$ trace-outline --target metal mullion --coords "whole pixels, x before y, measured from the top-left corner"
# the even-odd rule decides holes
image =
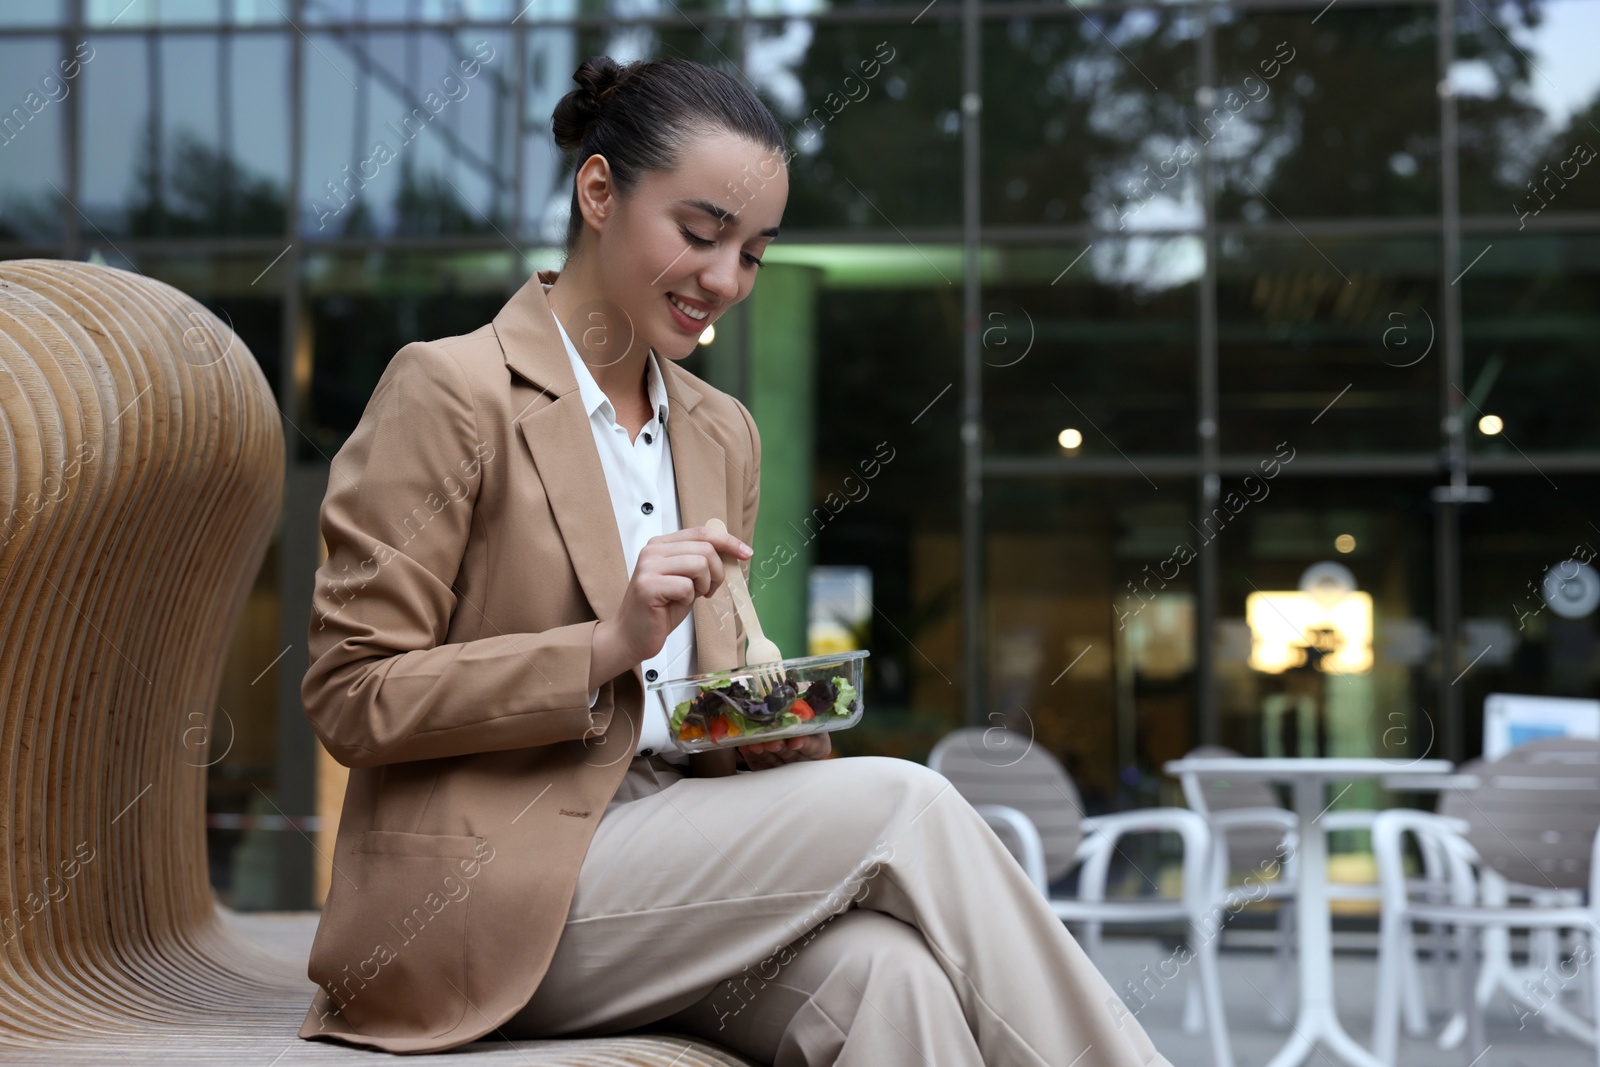
[[[82,231],[80,215],[71,206],[82,202],[82,160],[80,151],[81,103],[83,92],[69,92],[64,101],[62,166],[68,204],[58,206],[64,223],[60,253],[64,259],[77,260],[82,254]],[[84,31],[84,0],[70,0],[67,30],[61,37],[63,43],[62,60],[75,56],[78,45],[86,39]]]
[[[152,192],[154,200],[152,214],[159,236],[165,236],[171,231],[167,224],[166,173],[162,71],[162,38],[155,29],[144,30],[147,62],[147,76],[148,129],[150,140],[150,161],[153,173]],[[129,269],[137,269],[136,265],[129,263]]]
[[[279,643],[291,647],[277,675],[275,770],[273,788],[279,809],[296,815],[315,810],[317,765],[315,742],[310,740],[296,681],[309,666],[304,637],[310,595],[301,593],[307,579],[314,585],[316,564],[307,544],[307,525],[317,523],[317,506],[302,489],[307,476],[296,459],[306,414],[296,372],[302,316],[302,244],[298,235],[305,135],[304,66],[305,37],[295,32],[289,42],[289,156],[282,238],[290,243],[277,267],[282,306],[278,382],[279,404],[284,426],[286,484],[278,553]],[[303,835],[283,835],[274,851],[274,901],[280,910],[311,907],[313,868]],[[289,0],[295,26],[303,12],[303,0]]]
[[[1219,399],[1217,281],[1218,236],[1216,205],[1217,180],[1215,158],[1205,142],[1199,147],[1204,216],[1204,270],[1198,294],[1199,312],[1197,384],[1199,463],[1197,491],[1197,517],[1209,514],[1220,496],[1220,412]],[[1216,621],[1219,604],[1220,567],[1217,550],[1211,542],[1202,540],[1196,568],[1196,725],[1201,744],[1217,744],[1218,726],[1216,672],[1214,660]],[[1214,4],[1207,3],[1203,12],[1203,26],[1199,46],[1199,85],[1206,104],[1215,91],[1216,71],[1214,20]]]
[[[1441,431],[1441,457],[1451,485],[1464,480],[1467,454],[1460,399],[1454,386],[1462,379],[1463,352],[1460,291],[1455,284],[1460,272],[1459,149],[1456,106],[1449,80],[1454,57],[1455,0],[1437,0],[1438,77],[1440,114],[1441,246],[1440,269],[1442,356],[1440,363]],[[1438,700],[1444,756],[1457,761],[1464,757],[1463,701],[1456,685],[1460,603],[1460,503],[1453,498],[1439,499],[1435,505],[1435,600],[1439,655]]]
[[[519,251],[512,266],[509,292],[515,292],[526,279],[523,273],[524,258],[520,251],[526,236],[524,228],[526,169],[526,135],[528,33],[519,29],[513,31],[512,49],[516,82],[513,97],[514,118],[511,124],[513,185],[511,201],[512,219],[512,235]]]
[[[1460,231],[1470,233],[1516,233],[1520,232],[1537,233],[1548,236],[1560,236],[1600,231],[1600,212],[1586,211],[1576,211],[1542,219],[1519,220],[1511,216],[1503,217],[1499,215],[1460,216]],[[1511,226],[1513,222],[1519,223],[1516,227]]]
[[[289,245],[278,265],[282,306],[281,331],[277,390],[283,415],[291,426],[301,426],[304,417],[294,371],[300,325],[301,303],[302,242],[299,234],[304,144],[305,140],[304,71],[305,37],[294,33],[289,40],[289,155],[282,237]],[[286,432],[287,465],[294,466],[298,438],[292,429]],[[304,0],[292,0],[291,9],[296,17],[301,14]]]
[[[1202,469],[1198,456],[1158,454],[1139,456],[1137,470],[1121,457],[1086,457],[1071,459],[1047,456],[994,455],[985,458],[982,469],[985,479],[1068,481],[1076,479],[1137,478],[1139,471],[1149,475],[1196,476]],[[1439,466],[1435,453],[1388,454],[1351,454],[1299,455],[1292,466],[1285,465],[1278,476],[1293,480],[1305,477],[1392,478],[1437,478]],[[1550,471],[1600,476],[1600,451],[1567,453],[1535,453],[1524,456],[1487,456],[1469,460],[1471,473],[1498,478],[1542,479]],[[1214,469],[1224,477],[1241,477],[1259,470],[1259,456],[1221,455]]]
[[[983,722],[985,704],[982,629],[984,583],[983,568],[985,550],[981,503],[983,484],[981,340],[980,334],[982,287],[980,248],[981,234],[981,141],[982,69],[980,0],[962,0],[961,9],[963,34],[962,155],[963,218],[962,222],[963,272],[962,416],[959,424],[962,443],[962,644],[965,720],[969,726]]]
[[[1196,478],[1202,468],[1198,456],[1153,455],[1140,457],[1137,470],[1124,459],[1096,456],[1092,458],[1062,459],[1055,456],[990,456],[984,460],[984,477],[1037,482],[1069,482],[1075,478],[1136,478],[1140,474]],[[1294,467],[1284,466],[1278,478],[1409,478],[1438,477],[1438,457],[1431,453],[1305,454],[1294,460]],[[1531,453],[1526,456],[1479,456],[1466,464],[1471,473],[1498,478],[1541,478],[1553,469],[1567,474],[1600,475],[1600,453],[1585,451],[1581,453]],[[1213,469],[1225,478],[1243,477],[1259,470],[1259,456],[1220,456]]]

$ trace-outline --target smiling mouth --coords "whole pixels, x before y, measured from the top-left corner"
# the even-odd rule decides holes
[[[697,308],[685,302],[680,298],[669,292],[666,296],[670,303],[688,318],[697,322],[702,322],[710,317],[710,310]]]

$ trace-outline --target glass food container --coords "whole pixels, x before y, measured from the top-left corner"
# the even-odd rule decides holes
[[[757,699],[756,670],[750,666],[648,683],[649,692],[661,691],[668,713],[668,731],[674,745],[681,751],[696,752],[847,728],[856,724],[863,714],[861,695],[863,663],[867,650],[784,659],[772,665],[785,681]]]

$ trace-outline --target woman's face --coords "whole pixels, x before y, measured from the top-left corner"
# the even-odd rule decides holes
[[[690,355],[704,329],[750,293],[760,268],[755,264],[777,232],[788,194],[787,170],[781,155],[726,132],[696,136],[683,150],[676,170],[647,172],[630,196],[608,199],[596,246],[606,301],[624,311],[632,339],[675,361]]]

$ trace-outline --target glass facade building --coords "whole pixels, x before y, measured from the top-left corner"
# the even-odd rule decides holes
[[[1475,756],[1488,693],[1596,696],[1600,671],[1590,560],[1600,542],[1600,122],[1600,0],[1239,0],[1229,3],[839,2],[776,0],[0,0],[0,257],[88,258],[171,282],[231,322],[273,382],[291,458],[282,521],[235,642],[211,739],[214,883],[238,907],[299,906],[314,900],[314,848],[294,819],[325,809],[340,783],[298,708],[326,469],[399,346],[481,326],[535,268],[558,267],[573,165],[553,148],[548,117],[584,57],[685,56],[735,72],[761,93],[790,134],[791,198],[753,295],[685,365],[750,404],[764,435],[763,501],[752,586],[784,651],[842,639],[872,649],[865,721],[838,748],[919,758],[950,728],[1006,724],[1061,757],[1097,810],[1173,799],[1159,765],[1205,742],[1256,754]],[[1360,609],[1332,621],[1317,590],[1333,588]]]

